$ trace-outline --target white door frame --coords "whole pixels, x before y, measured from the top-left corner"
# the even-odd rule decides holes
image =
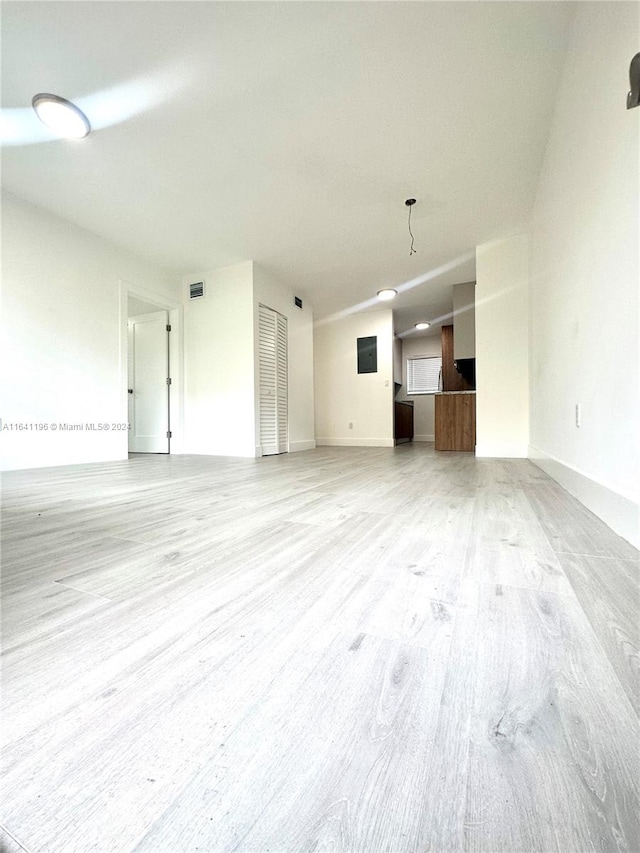
[[[171,369],[170,420],[171,437],[170,450],[171,454],[184,453],[184,401],[183,326],[183,308],[181,303],[124,280],[119,280],[119,353],[120,395],[119,400],[122,423],[128,422],[128,354],[127,350],[128,338],[128,297],[132,296],[169,312],[169,322],[172,328],[169,338],[169,353]],[[122,458],[128,458],[128,434],[122,433]]]

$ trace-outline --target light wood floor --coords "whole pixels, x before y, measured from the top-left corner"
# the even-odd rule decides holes
[[[529,462],[435,453],[430,444],[387,449],[326,449],[259,460],[149,456],[125,462],[13,473],[4,476],[3,617],[4,850],[37,853],[181,853],[185,851],[404,853],[443,851],[572,853],[640,851],[638,717],[638,554]]]

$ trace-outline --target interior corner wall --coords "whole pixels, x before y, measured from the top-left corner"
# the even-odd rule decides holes
[[[2,337],[0,357],[3,368],[0,383],[2,426],[0,468],[6,470],[127,459],[127,430],[110,428],[127,422],[126,393],[122,387],[120,295],[120,280],[125,280],[168,299],[178,299],[178,287],[169,273],[81,228],[7,193],[2,194]],[[109,429],[87,429],[86,424],[107,424]]]
[[[528,454],[529,418],[529,323],[528,302],[529,268],[529,235],[519,235],[476,247],[476,302],[475,306],[476,342],[476,457],[509,457],[526,458]]]
[[[390,309],[380,311],[356,314],[332,321],[316,323],[314,330],[314,352],[316,441],[318,445],[345,446],[394,446],[393,429],[393,315]],[[357,337],[377,336],[377,373],[357,374]]]
[[[531,248],[531,458],[624,537],[640,548],[638,513],[640,483],[639,326],[638,284],[640,123],[640,109],[625,109],[629,62],[638,49],[639,7],[634,3],[576,3],[573,26],[534,209]],[[576,405],[580,406],[581,424],[576,426]]]
[[[475,346],[475,281],[453,285],[453,324],[454,328],[453,335],[454,339],[453,348],[453,354],[454,360],[463,359],[472,359],[476,357]]]
[[[264,304],[287,318],[288,347],[288,432],[290,453],[315,448],[313,358],[313,316],[311,304],[304,298],[302,310],[294,305],[294,292],[282,285],[260,265],[253,264],[255,376],[259,377],[258,328],[259,305]],[[259,394],[256,382],[255,419],[255,439],[256,453],[260,453]]]
[[[408,358],[424,356],[442,356],[442,347],[440,331],[438,328],[438,334],[416,338],[406,338],[402,340],[402,386],[394,398],[399,401],[414,401],[414,441],[431,442],[435,441],[435,416],[434,411],[435,395],[431,394],[407,395],[407,388],[406,363]]]
[[[253,262],[247,261],[183,279],[184,325],[184,452],[193,454],[255,457],[255,410],[253,274]],[[189,283],[203,279],[205,283],[205,297],[189,299]]]

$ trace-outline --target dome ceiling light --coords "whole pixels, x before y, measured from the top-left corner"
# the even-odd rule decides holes
[[[397,296],[397,290],[388,288],[377,291],[377,295],[378,299],[382,301],[389,301],[393,299]]]
[[[57,95],[46,93],[41,93],[34,96],[32,103],[33,108],[41,122],[58,136],[63,138],[76,139],[86,138],[91,130],[91,125],[85,114],[75,105],[69,101]]]

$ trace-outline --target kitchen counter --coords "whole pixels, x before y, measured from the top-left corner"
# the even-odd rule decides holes
[[[436,392],[436,396],[443,395],[452,395],[457,394],[455,395],[468,394],[476,394],[476,390],[465,390],[463,391],[442,391]]]

